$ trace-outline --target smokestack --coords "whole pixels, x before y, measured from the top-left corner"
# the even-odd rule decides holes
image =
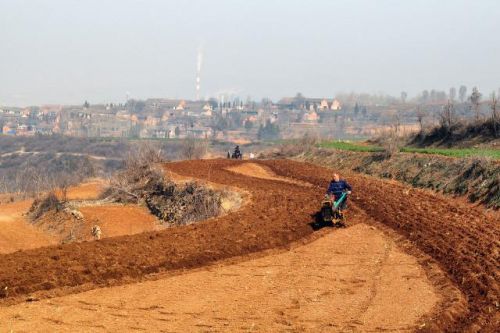
[[[201,81],[200,77],[201,73],[202,63],[203,58],[202,47],[200,46],[198,50],[197,62],[197,66],[196,85],[196,100],[200,100],[200,87]]]

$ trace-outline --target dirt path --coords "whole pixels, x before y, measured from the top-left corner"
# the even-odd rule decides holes
[[[214,267],[155,281],[96,290],[34,303],[19,304],[0,311],[0,330],[19,332],[46,331],[90,331],[97,332],[142,330],[177,332],[200,331],[306,331],[310,332],[353,331],[413,331],[422,324],[420,318],[431,311],[439,301],[423,270],[413,257],[401,252],[390,239],[381,232],[362,223],[351,228],[328,234],[312,243],[287,252],[231,265]]]

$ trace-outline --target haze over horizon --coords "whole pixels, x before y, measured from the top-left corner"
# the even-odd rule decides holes
[[[500,88],[500,2],[492,0],[472,1],[459,0],[425,1],[364,0],[350,1],[312,1],[270,0],[158,1],[64,0],[16,1],[0,0],[0,105],[24,106],[54,103],[61,104],[124,102],[129,91],[131,98],[167,97],[178,98],[195,98],[198,49],[202,49],[201,96],[208,97],[223,93],[233,93],[245,98],[249,95],[255,98],[292,96],[299,92],[312,97],[331,97],[340,92],[386,93],[397,96],[404,90],[412,97],[425,89],[445,90],[465,84],[470,89],[476,85],[485,96]]]

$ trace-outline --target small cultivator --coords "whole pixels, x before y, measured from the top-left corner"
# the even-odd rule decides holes
[[[343,210],[344,204],[347,197],[347,192],[343,192],[339,199],[335,201],[331,196],[327,194],[323,200],[320,215],[322,224],[332,224],[335,226],[345,226],[346,222],[346,218],[345,213]]]

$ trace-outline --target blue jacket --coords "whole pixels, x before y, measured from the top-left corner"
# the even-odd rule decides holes
[[[333,194],[337,200],[340,197],[343,192],[347,190],[351,192],[352,188],[345,180],[340,180],[337,182],[333,180],[332,180],[329,185],[327,192],[329,194]]]

